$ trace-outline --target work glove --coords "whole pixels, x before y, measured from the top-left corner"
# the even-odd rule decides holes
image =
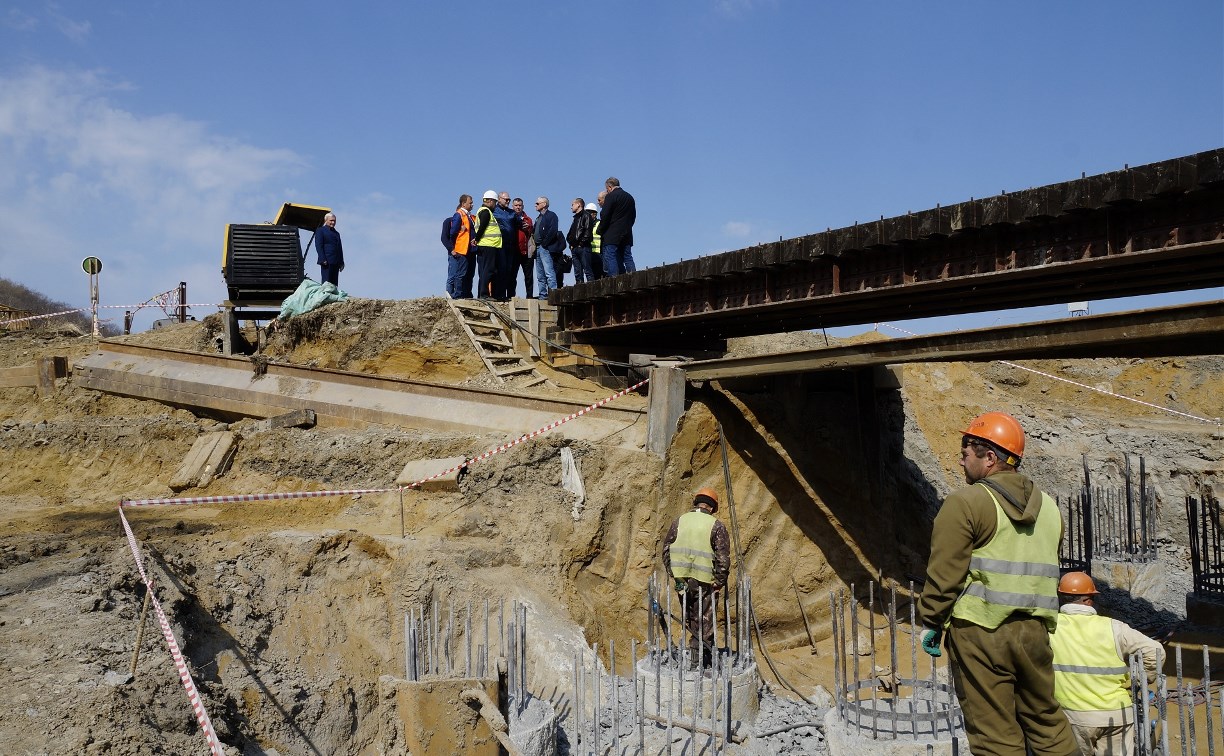
[[[687,587],[685,580],[677,578],[674,580],[675,590],[678,592],[682,592],[686,591]]]
[[[942,637],[942,630],[928,628],[924,631],[921,642],[922,648],[924,652],[933,657],[940,657],[942,653],[940,646]]]

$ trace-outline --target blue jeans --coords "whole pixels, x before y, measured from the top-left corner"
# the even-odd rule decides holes
[[[545,248],[537,247],[535,265],[535,281],[537,286],[539,299],[546,300],[549,292],[557,287],[557,276],[553,264],[552,254]]]
[[[606,275],[613,276],[636,271],[631,250],[633,245],[617,245],[604,243],[601,247],[601,254],[603,259]]]
[[[471,298],[470,281],[467,277],[469,262],[468,256],[451,253],[448,257],[448,274],[446,284],[446,290],[452,299]]]
[[[593,270],[591,261],[592,255],[590,247],[577,247],[572,249],[575,283],[581,283],[585,281],[594,281],[596,277]]]

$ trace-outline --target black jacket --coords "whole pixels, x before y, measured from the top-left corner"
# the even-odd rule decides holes
[[[575,214],[566,238],[571,249],[592,247],[592,220],[589,213],[584,209]]]
[[[606,195],[597,230],[601,238],[601,245],[631,246],[633,243],[632,228],[636,220],[636,207],[634,197],[621,188],[616,188]]]

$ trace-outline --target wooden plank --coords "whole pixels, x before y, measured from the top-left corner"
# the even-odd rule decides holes
[[[30,365],[7,368],[0,368],[0,387],[37,387],[39,375],[38,365]]]

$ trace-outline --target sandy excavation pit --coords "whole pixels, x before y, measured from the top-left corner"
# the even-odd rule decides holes
[[[1051,492],[1075,492],[1085,452],[1100,483],[1119,480],[1123,453],[1143,455],[1157,491],[1160,560],[1149,568],[1115,569],[1105,608],[1139,626],[1183,626],[1189,579],[1184,496],[1218,480],[1223,441],[1217,428],[1000,365],[951,364],[904,367],[902,390],[878,392],[882,454],[873,467],[865,467],[853,399],[827,381],[788,377],[757,386],[689,388],[690,405],[666,458],[547,435],[475,465],[454,492],[408,492],[403,501],[407,537],[401,538],[400,499],[393,493],[126,510],[219,737],[232,754],[402,754],[403,736],[388,678],[404,676],[403,615],[432,603],[526,602],[530,607],[531,691],[562,711],[561,753],[572,743],[565,716],[574,653],[616,641],[620,674],[627,675],[630,641],[644,642],[648,620],[642,599],[667,526],[701,484],[723,488],[717,422],[726,432],[739,528],[754,589],[767,648],[790,681],[810,695],[833,686],[828,592],[878,576],[903,588],[923,571],[930,518],[943,495],[960,482],[955,453],[961,424],[984,408],[1012,411],[1031,431],[1026,471]],[[193,496],[390,487],[408,461],[476,455],[507,440],[504,435],[470,435],[387,427],[256,430],[251,420],[228,423],[157,404],[81,390],[69,379],[45,400],[26,388],[4,389],[0,406],[0,682],[9,693],[0,704],[0,739],[8,753],[182,754],[207,752],[155,621],[146,626],[134,680],[127,679],[144,592],[116,512],[119,499],[170,496],[167,483],[199,434],[226,428],[239,437],[232,468]],[[487,388],[495,386],[440,299],[405,302],[350,301],[311,313],[270,338],[265,355],[275,360]],[[1200,416],[1219,416],[1224,387],[1224,357],[1161,360],[1036,361],[1024,365]],[[0,367],[19,366],[51,353],[77,359],[93,348],[92,339],[33,331],[0,335]],[[205,321],[130,337],[131,341],[205,351],[213,348],[216,324]],[[738,746],[743,753],[813,753],[824,747],[818,731],[801,729]],[[773,692],[762,701],[761,727],[807,716],[761,668]],[[572,449],[588,494],[576,521],[573,495],[561,488],[561,447]],[[558,388],[535,387],[539,395],[595,402],[610,391],[561,375]],[[736,341],[740,353],[809,346],[808,334]],[[815,632],[816,654],[809,648],[794,589]]]

